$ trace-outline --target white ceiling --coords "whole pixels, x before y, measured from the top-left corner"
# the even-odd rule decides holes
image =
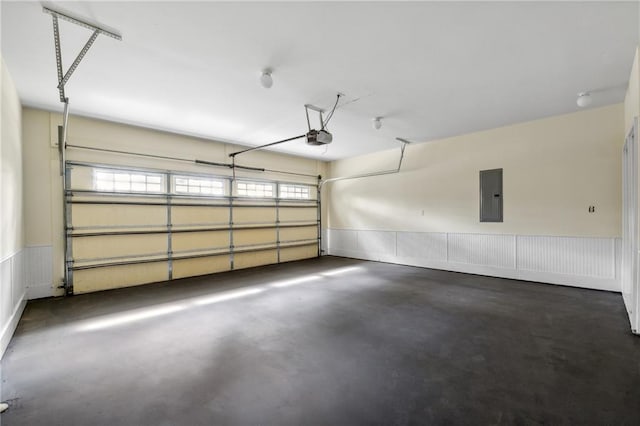
[[[73,113],[230,142],[259,145],[306,132],[303,104],[310,103],[329,109],[339,91],[351,102],[339,108],[329,126],[335,141],[327,147],[309,147],[301,140],[280,145],[279,150],[327,161],[397,146],[396,136],[419,142],[575,111],[577,92],[593,90],[593,107],[622,102],[638,37],[638,4],[634,2],[529,2],[424,2],[286,3],[148,2],[58,2],[48,4],[120,31],[123,42],[100,35],[66,86]],[[51,16],[43,13],[39,2],[2,2],[2,54],[25,105],[62,110],[58,99]],[[64,69],[68,67],[90,35],[90,31],[61,20]],[[268,90],[259,85],[260,70],[273,67],[274,86]],[[372,117],[384,116],[382,130],[372,129]]]

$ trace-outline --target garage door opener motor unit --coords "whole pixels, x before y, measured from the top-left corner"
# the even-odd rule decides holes
[[[333,114],[334,109],[329,116],[325,122],[323,115],[324,110],[313,105],[305,104],[305,109],[308,127],[308,133],[306,134],[306,138],[307,144],[315,146],[328,144],[332,142],[332,135],[325,127],[329,120]],[[309,116],[309,109],[318,112],[321,126],[320,130],[316,130],[311,128]],[[340,94],[338,94],[338,99],[339,101]]]

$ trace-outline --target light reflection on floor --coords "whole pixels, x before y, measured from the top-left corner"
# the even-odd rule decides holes
[[[251,288],[239,290],[232,290],[210,295],[149,307],[132,310],[115,314],[111,314],[83,322],[77,327],[77,331],[83,332],[94,331],[175,313],[197,306],[203,306],[242,298],[258,294],[271,289],[285,288],[301,284],[320,281],[329,277],[340,275],[361,270],[362,266],[353,266],[332,269],[327,271],[302,277],[264,283]]]

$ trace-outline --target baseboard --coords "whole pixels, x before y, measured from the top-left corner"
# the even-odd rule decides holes
[[[2,330],[0,337],[0,359],[2,358],[7,347],[16,329],[23,312],[26,306],[26,294],[23,294],[15,308],[7,323]]]

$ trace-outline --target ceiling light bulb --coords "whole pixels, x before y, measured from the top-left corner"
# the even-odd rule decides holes
[[[587,92],[583,92],[578,94],[578,97],[576,102],[579,107],[585,107],[589,106],[592,102],[591,94]]]
[[[373,125],[374,129],[378,130],[380,129],[382,125],[381,121],[381,117],[377,117],[373,119]]]
[[[273,84],[273,79],[271,75],[271,70],[264,70],[260,78],[261,85],[265,88],[271,88]]]

